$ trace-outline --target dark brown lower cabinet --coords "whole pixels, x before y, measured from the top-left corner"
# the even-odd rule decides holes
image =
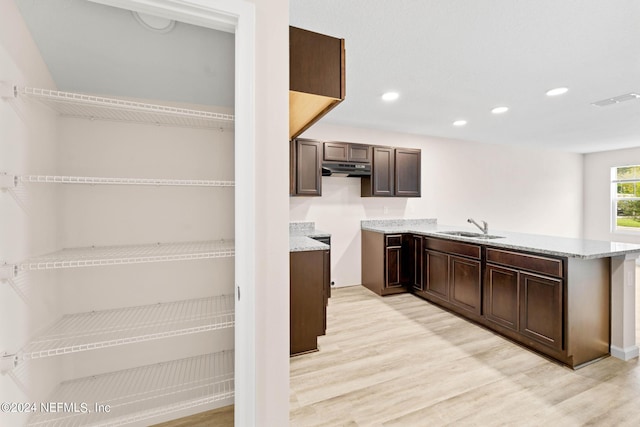
[[[557,350],[561,350],[563,346],[563,280],[524,273],[520,273],[520,304],[521,310],[520,333],[533,340]]]
[[[361,239],[362,262],[361,263],[362,285],[379,295],[386,295],[407,292],[408,276],[407,272],[409,263],[405,255],[408,251],[408,241],[404,234],[383,234],[371,231],[362,230]]]
[[[478,315],[481,315],[481,294],[482,276],[481,261],[469,259],[456,256],[449,256],[449,263],[450,266],[449,273],[450,302],[460,308],[474,313]]]
[[[517,332],[522,335],[525,340],[531,340],[558,350],[563,349],[563,280],[559,278],[546,277],[499,266],[487,264],[486,270],[485,293],[485,317],[489,322],[493,322]]]
[[[424,263],[423,248],[423,237],[419,235],[411,235],[409,238],[408,254],[409,258],[408,263],[408,268],[410,276],[411,287],[416,291],[420,291],[424,290],[423,285],[423,267]]]
[[[519,331],[519,296],[518,271],[513,269],[487,264],[486,269],[484,287],[484,315],[487,320],[515,331]]]
[[[575,369],[609,354],[610,330],[610,312],[609,259],[596,259],[556,258],[535,254],[487,248],[486,252],[487,262],[485,270],[483,290],[484,296],[484,325],[526,346],[555,359]]]
[[[424,293],[435,298],[448,301],[449,297],[449,256],[444,253],[427,250],[426,249],[424,257],[424,264],[425,268],[424,273]]]
[[[329,258],[329,251],[319,250],[315,251],[290,252],[290,355],[302,354],[318,350],[317,337],[324,334],[326,326],[326,291],[329,269],[327,265]]]
[[[404,284],[402,280],[402,245],[403,235],[388,235],[384,237],[386,242],[385,255],[385,272],[386,279],[385,284],[385,288],[404,288]]]
[[[362,230],[362,284],[380,295],[411,291],[423,298],[459,314],[527,347],[573,368],[578,368],[608,355],[610,342],[610,258],[590,259],[566,258],[500,248],[414,234],[390,235]]]
[[[459,242],[443,241],[436,239],[424,238],[423,289],[415,293],[435,302],[442,304],[455,311],[469,312],[480,317],[481,312],[482,266],[480,259],[480,247]],[[451,252],[441,252],[446,250]]]

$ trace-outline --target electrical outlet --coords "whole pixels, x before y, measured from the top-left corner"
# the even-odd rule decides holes
[[[389,210],[387,206],[384,206],[383,208],[383,212],[384,214],[388,214]]]

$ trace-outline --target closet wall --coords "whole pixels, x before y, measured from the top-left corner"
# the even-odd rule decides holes
[[[133,100],[176,109],[172,117],[180,117],[180,125],[157,124],[157,117],[131,119],[131,111],[117,106],[117,119],[104,120],[79,97],[62,108],[23,93],[28,86],[57,89],[13,2],[3,5],[0,80],[10,86],[17,85],[17,97],[6,91],[0,104],[2,121],[0,172],[17,176],[17,186],[6,186],[0,194],[1,212],[0,259],[20,271],[0,285],[0,351],[16,355],[19,364],[0,375],[0,400],[10,402],[57,402],[110,404],[112,413],[94,416],[91,421],[123,420],[135,425],[145,425],[233,403],[234,174],[234,135],[232,118],[220,116],[191,123],[181,115],[184,108],[230,114],[230,109],[173,103],[155,99]],[[0,426],[45,422],[45,415],[56,419],[83,416],[66,412],[55,414],[0,414]],[[64,316],[66,322],[51,333],[47,330]],[[85,118],[68,117],[68,105]],[[81,391],[74,395],[59,394],[70,387]],[[21,48],[8,47],[19,38]]]
[[[0,18],[0,112],[0,173],[10,171],[16,174],[25,174],[35,170],[54,174],[57,160],[57,121],[54,112],[36,105],[13,102],[12,83],[23,84],[27,82],[50,88],[54,83],[13,2],[3,2]],[[27,258],[35,253],[45,253],[55,250],[57,245],[57,223],[56,219],[57,199],[56,189],[36,188],[28,194],[22,187],[0,190],[0,262],[9,262]],[[61,301],[58,297],[53,275],[23,275],[13,278],[10,274],[8,279],[0,281],[0,355],[17,351],[34,335],[39,325],[43,325],[61,314]],[[63,378],[55,360],[43,360],[42,363],[29,367],[24,364],[0,374],[0,402],[26,402],[32,399],[44,399]],[[0,425],[23,425],[29,414],[13,414],[0,412]],[[10,369],[12,360],[5,358],[0,369]],[[10,267],[0,269],[6,276]]]

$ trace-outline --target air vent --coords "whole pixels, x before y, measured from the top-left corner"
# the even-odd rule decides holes
[[[640,99],[640,94],[634,93],[631,93],[609,98],[592,103],[592,105],[601,107],[613,105],[628,101]]]

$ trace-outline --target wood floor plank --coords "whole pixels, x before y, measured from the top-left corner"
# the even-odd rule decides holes
[[[319,338],[320,352],[291,358],[290,363],[291,408],[290,419],[292,426],[380,426],[499,425],[537,426],[542,425],[638,425],[640,421],[640,364],[637,359],[625,362],[610,357],[576,371],[566,368],[419,298],[406,294],[380,297],[360,286],[334,289],[329,305],[327,335]]]

